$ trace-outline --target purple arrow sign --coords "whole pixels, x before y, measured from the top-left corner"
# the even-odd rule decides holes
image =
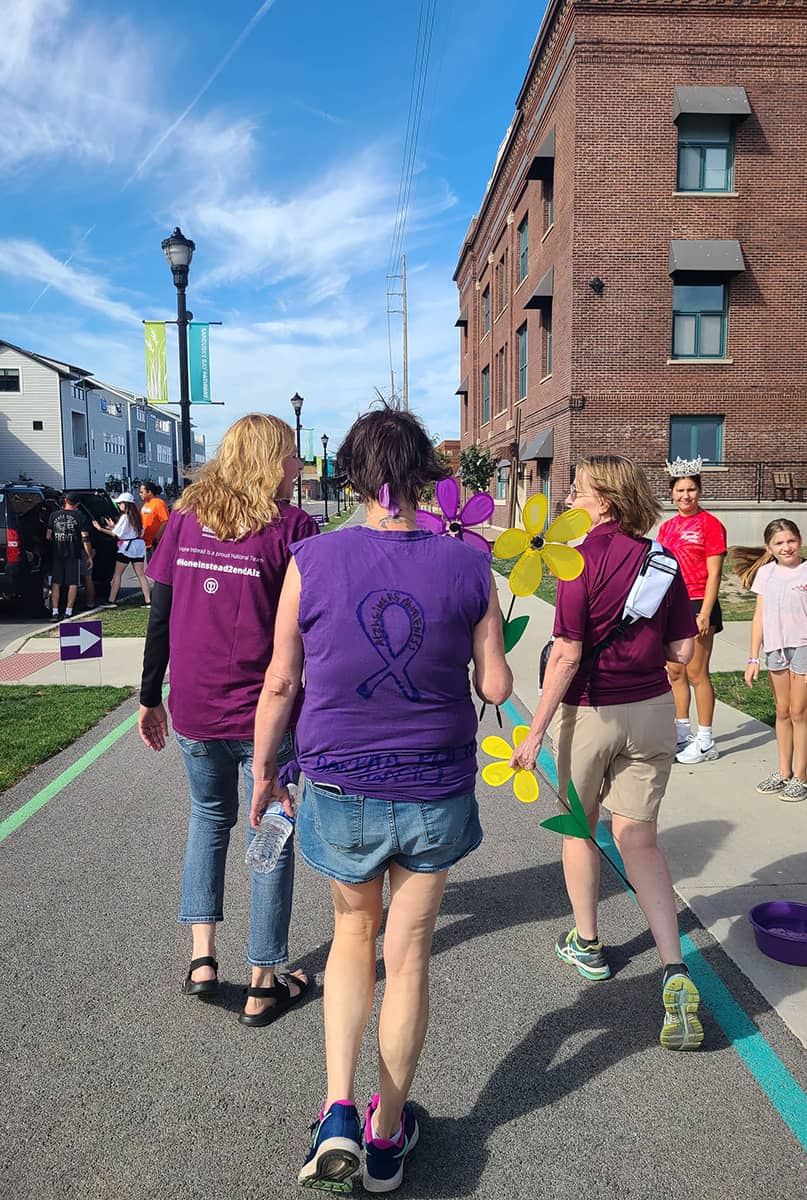
[[[102,622],[94,621],[67,623],[62,623],[59,628],[60,636],[60,657],[62,661],[72,660],[98,658],[102,657]]]

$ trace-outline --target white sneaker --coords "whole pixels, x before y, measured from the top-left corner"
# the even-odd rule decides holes
[[[691,765],[709,761],[713,761],[719,758],[719,753],[714,742],[705,750],[700,744],[696,737],[674,756],[679,764]]]
[[[692,743],[695,739],[695,737],[691,732],[683,737],[677,737],[676,746],[676,754]]]

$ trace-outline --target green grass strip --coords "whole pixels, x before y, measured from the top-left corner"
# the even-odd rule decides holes
[[[137,724],[139,712],[135,712],[106,735],[25,804],[0,823],[0,842],[3,841],[53,798],[57,795],[131,729]]]

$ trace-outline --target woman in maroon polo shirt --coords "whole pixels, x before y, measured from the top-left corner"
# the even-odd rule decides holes
[[[594,833],[601,803],[611,810],[613,835],[654,938],[664,970],[663,986],[664,1022],[659,1038],[667,1049],[694,1049],[702,1043],[698,992],[682,961],[674,895],[667,863],[657,843],[657,816],[671,770],[675,747],[674,707],[665,662],[687,663],[692,657],[696,626],[683,578],[678,573],[657,613],[628,627],[591,664],[590,652],[615,627],[649,547],[644,535],[659,517],[659,507],[644,472],[630,460],[614,455],[595,455],[579,461],[569,493],[569,506],[587,510],[593,525],[580,549],[586,564],[578,579],[558,584],[553,644],[540,701],[527,737],[514,753],[512,764],[532,769],[548,725],[559,708],[553,728],[562,808],[572,779]],[[564,836],[562,865],[576,925],[556,941],[556,954],[589,980],[605,980],[612,974],[598,932],[599,853],[594,841]]]

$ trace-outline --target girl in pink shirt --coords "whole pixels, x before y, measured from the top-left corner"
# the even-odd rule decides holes
[[[807,799],[807,562],[801,558],[801,537],[798,527],[789,519],[775,519],[764,530],[765,551],[739,547],[732,550],[733,566],[743,584],[758,596],[752,622],[750,651],[744,679],[750,688],[759,676],[761,649],[764,655],[776,702],[776,732],[779,766],[755,788],[760,794],[777,795],[780,800],[796,802]]]

